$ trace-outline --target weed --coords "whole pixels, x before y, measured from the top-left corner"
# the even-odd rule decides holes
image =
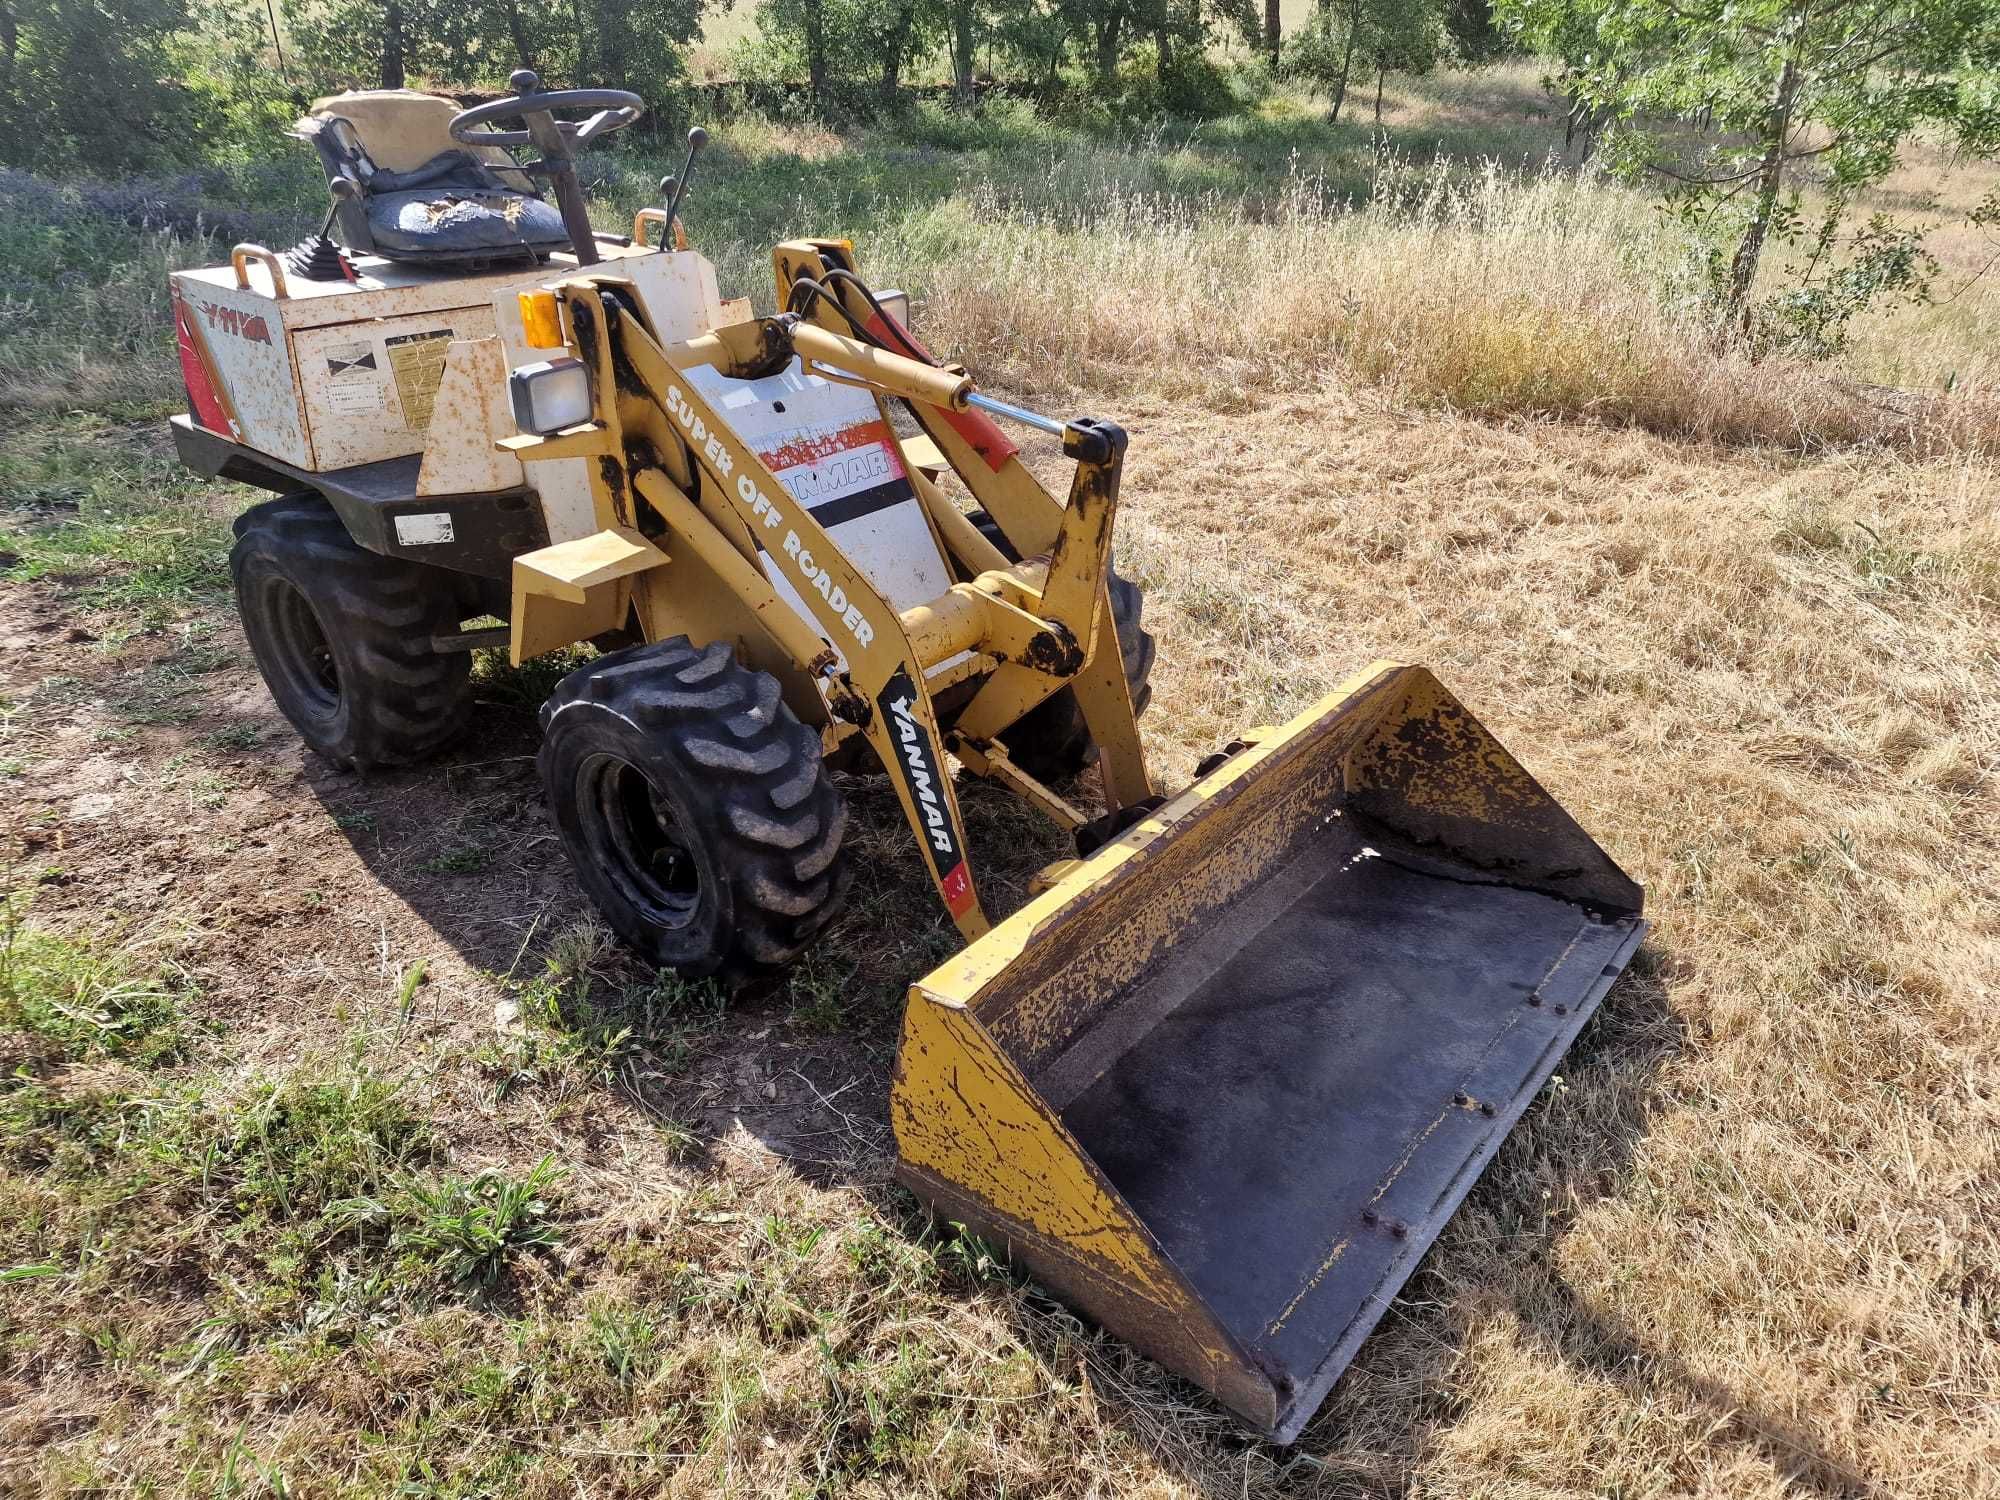
[[[385,1193],[434,1152],[435,1134],[428,1121],[409,1106],[400,1083],[357,1071],[334,1081],[316,1082],[297,1075],[282,1081],[255,1083],[233,1108],[235,1126],[225,1140],[222,1159],[204,1169],[207,1176],[227,1183],[237,1208],[287,1219],[313,1218],[338,1202]]]
[[[586,1316],[589,1331],[599,1347],[606,1370],[621,1387],[629,1387],[652,1373],[660,1363],[663,1331],[650,1310],[626,1304],[601,1303],[587,1309]]]
[[[506,650],[482,649],[474,653],[473,683],[481,699],[532,712],[539,709],[562,680],[599,654],[592,647],[582,644],[534,658],[517,667],[509,664]]]
[[[418,989],[425,983],[428,975],[428,962],[420,959],[405,967],[399,979],[397,987],[396,1006],[399,1018],[407,1022],[413,1013]]]
[[[554,1247],[560,1240],[560,1229],[551,1221],[546,1192],[563,1174],[552,1158],[544,1157],[520,1180],[490,1169],[468,1180],[449,1179],[433,1184],[412,1183],[404,1187],[400,1209],[408,1218],[396,1231],[395,1247],[446,1280],[482,1288],[490,1287],[517,1254]]]
[[[492,850],[482,846],[468,844],[454,847],[419,864],[418,869],[424,873],[443,875],[463,875],[477,873],[487,868],[493,860]]]
[[[846,1030],[851,992],[858,966],[841,955],[821,950],[810,950],[786,975],[787,990],[791,1000],[790,1020],[805,1031],[830,1035]]]
[[[184,975],[168,969],[133,975],[126,955],[101,943],[63,937],[25,924],[25,898],[17,895],[0,900],[0,1025],[30,1034],[65,1059],[116,1058],[147,1067],[171,1062],[184,1055],[194,1036],[184,1010],[192,988]]]
[[[202,736],[201,743],[211,749],[240,751],[257,748],[262,743],[262,734],[259,728],[251,724],[243,723],[226,726]]]

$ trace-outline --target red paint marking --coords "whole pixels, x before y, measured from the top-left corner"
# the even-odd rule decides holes
[[[236,337],[269,345],[271,341],[267,321],[264,316],[249,314],[211,302],[202,304],[209,326]]]
[[[991,471],[997,472],[1020,451],[992,420],[979,411],[941,411],[944,420],[981,456]],[[894,334],[881,314],[872,314],[865,327],[870,334],[891,350],[900,349],[898,335],[927,358],[933,358],[925,347],[898,322],[894,323]]]
[[[186,303],[176,286],[172,297],[177,337],[177,350],[194,419],[201,426],[222,435],[234,436],[235,429],[210,379],[199,350]]]
[[[939,884],[948,908],[954,916],[961,916],[974,905],[974,896],[968,866],[962,861],[942,877]]]
[[[795,467],[816,464],[838,454],[877,444],[885,446],[892,472],[886,478],[901,478],[903,473],[888,425],[878,418],[835,431],[798,438],[758,455],[774,474],[781,474]]]

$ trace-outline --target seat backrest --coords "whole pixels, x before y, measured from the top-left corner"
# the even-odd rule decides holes
[[[500,148],[464,146],[450,138],[449,124],[461,107],[451,99],[407,89],[350,91],[315,101],[311,115],[300,123],[300,134],[311,132],[314,121],[333,116],[346,121],[372,167],[395,173],[413,172],[444,152],[464,151],[493,168],[506,187],[519,191],[534,192],[533,182],[513,165],[512,159]]]

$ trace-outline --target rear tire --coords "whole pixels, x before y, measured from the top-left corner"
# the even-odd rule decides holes
[[[432,636],[457,630],[461,608],[455,581],[420,565],[367,552],[356,544],[325,499],[305,491],[254,506],[237,518],[230,563],[241,621],[263,678],[278,707],[312,749],[336,764],[365,768],[427,759],[460,732],[470,704],[470,656],[434,650]]]
[[[1073,693],[1066,688],[1045,700],[1000,736],[1016,763],[1038,780],[1052,781],[1076,774],[1094,758],[1095,749]],[[1157,654],[1154,638],[1143,628],[1143,593],[1138,585],[1118,574],[1114,564],[1108,571],[1108,595],[1135,718],[1144,714],[1151,698],[1150,674]],[[968,519],[1011,563],[1020,557],[990,514],[977,509]]]
[[[733,980],[796,957],[837,913],[851,875],[841,849],[848,811],[823,762],[821,740],[784,705],[777,679],[742,667],[725,642],[699,648],[679,637],[603,656],[564,679],[541,711],[545,741],[538,760],[548,800],[578,879],[615,931],[650,962],[694,976],[717,974]]]

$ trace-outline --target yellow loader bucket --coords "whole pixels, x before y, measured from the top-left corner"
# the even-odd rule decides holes
[[[1252,1426],[1281,1443],[1295,1438],[1640,943],[1642,893],[1471,715],[1423,668],[1379,662],[1310,711],[1224,764],[912,988],[891,1100],[901,1180],[948,1218],[1002,1243],[1041,1280],[1114,1333],[1211,1392]]]

